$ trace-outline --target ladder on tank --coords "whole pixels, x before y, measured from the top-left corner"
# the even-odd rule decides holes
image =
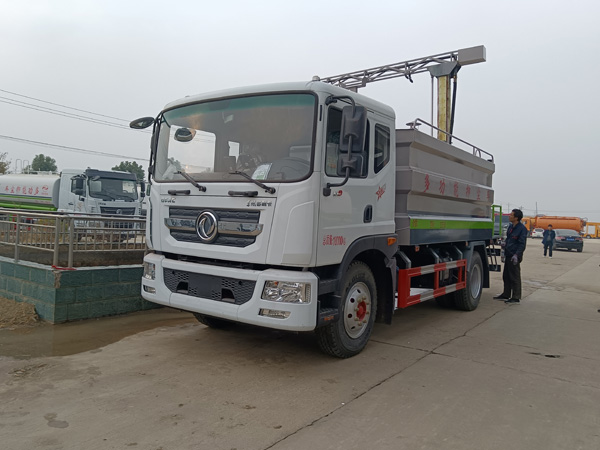
[[[488,260],[488,264],[490,272],[501,272],[501,261],[498,263],[498,258],[501,254],[502,248],[503,219],[502,212],[502,207],[499,205],[492,205],[492,221],[493,225],[492,230],[492,238],[489,244],[486,248],[486,252]]]

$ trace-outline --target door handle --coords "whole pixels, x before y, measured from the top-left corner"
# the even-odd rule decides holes
[[[373,214],[373,210],[372,205],[367,205],[365,208],[363,218],[364,223],[370,223],[372,220]]]

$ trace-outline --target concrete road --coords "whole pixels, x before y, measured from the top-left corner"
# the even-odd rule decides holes
[[[392,326],[378,325],[365,352],[348,360],[338,360],[319,354],[312,334],[289,334],[241,326],[225,331],[211,330],[191,320],[188,314],[172,311],[170,319],[155,321],[159,311],[133,317],[149,329],[106,345],[106,337],[79,353],[67,356],[36,356],[0,357],[0,444],[5,449],[144,449],[155,450],[206,449],[216,450],[371,449],[600,449],[600,241],[586,241],[584,253],[556,252],[553,259],[543,259],[539,240],[529,240],[523,268],[525,298],[520,305],[509,305],[491,298],[501,290],[501,274],[493,273],[493,288],[485,291],[480,307],[471,313],[445,310],[430,302],[397,312]],[[86,336],[85,329],[105,325],[111,334],[120,318],[76,324],[79,336]],[[52,337],[64,328],[55,328],[44,339],[55,355],[61,354]],[[35,330],[22,339],[31,346]],[[122,327],[137,330],[129,317]]]

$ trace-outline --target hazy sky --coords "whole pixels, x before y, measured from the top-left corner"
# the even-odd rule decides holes
[[[40,153],[55,158],[59,169],[86,167],[109,169],[123,160],[136,161],[146,169],[150,134],[125,128],[130,120],[144,116],[155,116],[166,103],[184,96],[237,86],[286,81],[305,81],[318,74],[323,77],[480,45],[487,48],[487,62],[464,67],[459,73],[454,134],[494,154],[496,163],[494,185],[496,202],[506,207],[522,206],[526,215],[538,213],[587,217],[600,223],[598,126],[600,98],[598,83],[600,44],[600,1],[483,1],[479,0],[391,1],[217,1],[30,0],[23,2],[0,0],[0,152],[7,152],[14,171]],[[415,74],[413,84],[402,78],[374,83],[359,91],[395,108],[398,128],[417,117],[430,120],[430,76]],[[52,145],[25,143],[23,139]],[[120,156],[99,156],[98,152]]]

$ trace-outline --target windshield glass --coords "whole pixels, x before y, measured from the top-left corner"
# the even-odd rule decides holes
[[[124,201],[134,201],[138,199],[137,186],[136,180],[99,177],[95,176],[88,180],[89,194],[91,197],[98,198],[109,201],[119,200]]]
[[[296,181],[307,177],[311,171],[316,98],[311,94],[300,93],[296,94],[276,94],[227,99],[184,106],[164,113],[160,126],[154,173],[156,181],[186,180],[178,171],[184,171],[198,181],[246,181],[241,176],[229,174],[234,171],[242,171],[256,180],[269,181]]]

